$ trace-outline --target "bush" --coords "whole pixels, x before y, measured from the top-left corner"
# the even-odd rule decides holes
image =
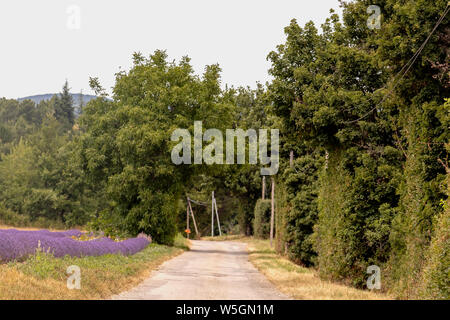
[[[318,174],[323,162],[319,152],[314,152],[313,154],[301,156],[296,159],[294,163],[294,168],[288,168],[283,171],[281,181],[277,190],[279,196],[276,201],[277,206],[276,211],[276,216],[281,218],[277,221],[277,225],[281,230],[277,235],[283,242],[277,249],[279,252],[287,254],[289,258],[296,263],[306,266],[310,266],[314,265],[316,257],[316,253],[313,248],[313,243],[312,239],[313,229],[317,221],[318,211]]]
[[[423,284],[423,288],[421,293],[421,297],[427,299],[450,299],[450,236],[449,232],[450,228],[450,202],[447,198],[447,201],[442,201],[444,212],[436,219],[435,234],[432,240],[427,257],[427,264],[424,271]],[[450,195],[450,175],[447,175],[447,181]]]
[[[264,239],[269,237],[270,231],[270,227],[271,205],[271,200],[265,200],[259,199],[255,205],[254,232],[254,236],[258,238]]]
[[[15,213],[11,210],[7,208],[5,208],[1,203],[0,205],[0,224],[7,225],[13,225],[19,227],[24,227],[28,226],[29,222],[29,220],[27,216],[21,215]]]
[[[61,230],[66,229],[66,225],[62,221],[58,220],[53,220],[42,217],[35,219],[31,219],[30,216],[23,214],[19,214],[6,207],[0,203],[0,225],[4,225],[18,227],[48,228],[53,229],[59,229]]]

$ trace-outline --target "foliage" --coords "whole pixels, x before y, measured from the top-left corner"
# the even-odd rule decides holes
[[[237,219],[240,229],[240,233],[249,236],[254,233],[253,227],[254,209],[262,190],[262,178],[259,165],[244,164],[246,165],[230,166],[222,170],[218,175],[218,187],[225,188],[229,197],[237,199]],[[224,94],[231,102],[235,107],[235,116],[232,128],[239,128],[244,130],[253,129],[270,129],[274,124],[276,119],[271,112],[270,107],[270,101],[266,90],[261,84],[257,84],[257,88],[255,89],[241,87],[237,89],[232,88],[225,92]],[[246,152],[249,152],[247,147]]]
[[[204,128],[221,128],[226,127],[230,106],[223,101],[219,84],[219,68],[215,65],[206,67],[205,72],[201,78],[194,74],[188,58],[184,57],[179,63],[168,62],[166,52],[157,51],[147,59],[138,53],[134,55],[134,64],[130,71],[117,74],[113,101],[102,98],[90,102],[85,108],[80,120],[81,127],[84,133],[80,140],[82,151],[82,163],[91,181],[104,190],[111,204],[100,216],[100,228],[110,226],[133,235],[143,232],[149,234],[159,243],[172,244],[176,231],[175,213],[178,209],[177,201],[185,191],[191,177],[203,171],[205,166],[177,166],[172,163],[170,155],[174,143],[170,141],[171,133],[178,128],[185,128],[192,132],[194,120],[202,120]]]
[[[0,225],[6,225],[8,226],[23,227],[46,228],[58,230],[64,230],[67,226],[63,222],[56,220],[49,219],[41,217],[37,219],[33,220],[30,219],[30,216],[16,213],[11,210],[12,209],[5,208],[3,204],[0,204]]]
[[[0,160],[3,154],[8,154],[14,146],[18,143],[20,139],[33,133],[39,128],[43,120],[47,115],[52,113],[52,102],[42,102],[37,105],[28,100],[20,102],[16,100],[9,100],[2,98],[0,101]]]
[[[196,75],[187,57],[171,63],[163,50],[146,57],[135,52],[132,69],[117,73],[111,100],[97,78],[90,78],[90,85],[100,98],[89,102],[77,123],[73,116],[73,102],[66,82],[60,95],[36,105],[30,101],[0,99],[0,220],[23,224],[54,222],[66,225],[87,224],[110,235],[134,236],[144,231],[159,243],[172,244],[177,230],[184,230],[187,195],[208,204],[211,192],[215,191],[224,232],[231,233],[239,227],[241,234],[260,236],[267,233],[263,211],[267,213],[267,201],[261,201],[261,178],[258,165],[221,166],[217,165],[174,165],[170,156],[175,143],[169,138],[176,128],[186,128],[192,136],[194,121],[203,121],[203,129],[281,129],[280,168],[276,181],[276,248],[296,263],[317,268],[322,278],[345,282],[361,288],[365,287],[367,266],[375,264],[382,268],[383,288],[402,298],[448,298],[448,174],[449,104],[449,40],[448,15],[432,36],[427,37],[448,4],[445,0],[381,0],[376,3],[382,10],[381,29],[369,30],[367,8],[372,4],[369,0],[342,1],[343,18],[332,12],[319,30],[311,21],[301,27],[294,19],[285,29],[286,41],[269,54],[271,82],[264,86],[220,89],[220,69],[217,65],[207,66],[202,76]],[[209,234],[211,212],[208,206],[195,207],[201,234]],[[425,39],[429,40],[420,55],[415,55]],[[412,56],[416,58],[413,65],[407,66]]]
[[[313,247],[313,241],[312,237],[314,225],[317,223],[318,215],[318,191],[319,187],[318,178],[319,171],[322,166],[322,156],[317,152],[310,155],[306,154],[294,160],[292,168],[286,168],[282,173],[283,188],[286,195],[284,202],[281,198],[278,202],[278,207],[286,207],[287,209],[283,214],[284,224],[285,228],[282,236],[288,256],[295,262],[308,266],[314,265],[316,253]]]
[[[421,296],[428,299],[450,299],[450,237],[449,233],[450,227],[450,216],[449,201],[444,202],[444,212],[436,218],[435,227],[435,234],[432,239],[426,258],[426,264],[424,269],[423,282],[423,286]],[[447,185],[449,185],[449,179],[447,176]]]
[[[380,31],[367,28],[367,8],[371,3],[364,1],[343,2],[343,19],[332,13],[319,32],[311,21],[301,28],[294,19],[285,30],[287,41],[268,56],[272,64],[270,73],[275,77],[269,87],[274,113],[281,119],[284,151],[293,150],[299,162],[308,169],[307,158],[315,152],[317,156],[312,162],[315,169],[320,171],[320,178],[302,182],[308,191],[288,191],[280,208],[284,228],[283,239],[297,239],[300,246],[312,242],[317,255],[317,266],[324,278],[343,280],[362,287],[365,283],[367,266],[373,264],[384,266],[386,285],[402,296],[417,296],[426,251],[429,246],[434,217],[440,214],[439,200],[447,198],[442,188],[445,171],[438,160],[447,158],[443,143],[448,141],[448,123],[442,120],[441,106],[448,86],[448,78],[443,70],[448,54],[448,32],[441,28],[431,39],[408,75],[395,87],[391,80],[401,68],[419,48],[446,7],[446,1],[406,1],[400,4],[396,1],[387,0],[376,3],[382,8],[383,18]],[[297,211],[289,200],[296,192],[300,198],[297,206],[306,207],[314,203],[314,192],[318,195],[318,220],[314,222],[314,237],[295,236],[296,231],[308,235],[308,226],[300,224],[308,218],[307,211]],[[314,261],[303,256],[303,249],[290,256],[297,261]]]
[[[55,112],[54,115],[57,120],[67,129],[71,129],[75,122],[74,103],[73,98],[69,91],[68,81],[66,81],[63,87],[61,94],[54,96],[54,108]]]
[[[5,207],[21,215],[27,215],[30,221],[35,221],[42,218],[56,221],[57,220],[68,225],[80,225],[85,224],[89,216],[89,200],[84,207],[80,207],[80,200],[88,198],[84,191],[83,173],[77,163],[72,161],[76,151],[68,136],[62,133],[62,125],[55,119],[50,117],[43,120],[43,124],[34,134],[21,139],[8,155],[3,156],[3,161],[0,162],[0,183],[5,187],[0,190],[0,199]]]
[[[253,228],[254,232],[254,236],[257,238],[264,239],[268,238],[270,231],[271,204],[271,200],[265,200],[259,199],[256,203],[255,207],[254,220],[254,226]]]

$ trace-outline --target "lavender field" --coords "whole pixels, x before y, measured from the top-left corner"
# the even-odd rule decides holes
[[[80,241],[73,238],[81,236],[83,233],[77,230],[70,230],[62,232],[52,232],[47,230],[29,231],[24,231],[13,229],[8,230],[0,230],[0,262],[7,262],[15,260],[24,260],[30,255],[34,254],[38,249],[51,254],[57,257],[62,257],[68,255],[73,257],[94,256],[98,256],[108,254],[115,254],[132,255],[144,249],[151,242],[143,237],[133,238],[118,242],[106,237],[85,241]]]

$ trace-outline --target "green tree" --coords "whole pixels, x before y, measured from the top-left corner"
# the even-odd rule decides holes
[[[23,138],[13,148],[9,154],[3,156],[0,165],[0,182],[3,187],[0,191],[0,202],[7,208],[21,215],[28,217],[30,221],[36,221],[42,219],[64,223],[69,226],[74,225],[84,225],[88,219],[88,214],[86,210],[89,206],[81,202],[83,190],[83,175],[80,167],[76,167],[76,163],[72,157],[72,147],[69,142],[69,136],[65,134],[61,124],[55,119],[50,117],[43,120],[42,127],[33,134]]]
[[[270,72],[275,77],[270,87],[275,113],[283,122],[284,148],[301,148],[295,152],[298,158],[316,152],[329,155],[319,176],[318,219],[315,226],[314,247],[318,254],[317,263],[322,277],[345,280],[361,286],[365,283],[365,269],[370,264],[384,265],[390,276],[392,288],[404,286],[398,290],[408,295],[414,295],[424,259],[424,253],[428,247],[434,216],[440,212],[439,199],[446,197],[441,188],[445,172],[436,159],[445,158],[446,126],[438,120],[437,113],[445,95],[446,73],[435,66],[443,66],[447,56],[445,35],[437,33],[432,37],[410,72],[397,84],[395,76],[421,45],[446,7],[446,1],[403,1],[379,1],[383,15],[381,30],[370,30],[367,25],[369,1],[343,2],[343,23],[334,13],[322,26],[320,35],[312,23],[307,23],[303,29],[294,21],[285,30],[288,40],[269,55],[272,65]],[[289,224],[294,224],[306,216],[303,212]]]
[[[70,94],[70,90],[67,79],[62,89],[62,91],[59,95],[55,96],[54,104],[55,114],[55,118],[62,123],[70,130],[74,124],[75,120],[74,107],[74,103],[72,95]]]
[[[205,170],[205,166],[176,165],[171,162],[171,151],[175,143],[170,140],[172,132],[178,128],[186,128],[192,133],[195,120],[202,120],[204,128],[225,128],[232,106],[222,102],[219,75],[220,70],[217,65],[207,66],[202,77],[195,75],[187,57],[182,58],[179,63],[168,62],[165,51],[157,51],[147,59],[137,52],[133,57],[134,64],[130,71],[117,73],[113,101],[103,98],[92,101],[86,106],[80,120],[81,128],[84,132],[81,138],[82,160],[83,166],[92,182],[104,189],[110,202],[110,207],[103,211],[99,219],[99,226],[109,226],[111,231],[135,235],[140,232],[147,232],[159,243],[172,244],[176,230],[176,214],[178,207],[178,201],[184,194],[191,178]]]

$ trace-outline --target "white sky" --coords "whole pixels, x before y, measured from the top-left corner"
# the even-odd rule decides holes
[[[158,49],[166,49],[170,58],[176,59],[188,54],[197,73],[202,73],[205,65],[219,63],[223,71],[222,82],[233,86],[246,85],[253,87],[257,81],[264,83],[269,79],[267,71],[270,65],[266,60],[267,54],[286,39],[282,30],[295,17],[301,25],[312,19],[318,27],[329,15],[329,8],[341,13],[337,0],[183,0],[38,0],[0,0],[0,97],[16,98],[30,95],[59,92],[66,77],[73,92],[79,92],[81,88],[85,94],[91,93],[88,83],[89,76],[98,76],[103,86],[109,90],[114,84],[114,75],[120,68],[130,68],[132,52],[139,51],[147,55]],[[67,11],[74,4],[81,9],[80,29],[69,29],[67,25],[70,15]]]

